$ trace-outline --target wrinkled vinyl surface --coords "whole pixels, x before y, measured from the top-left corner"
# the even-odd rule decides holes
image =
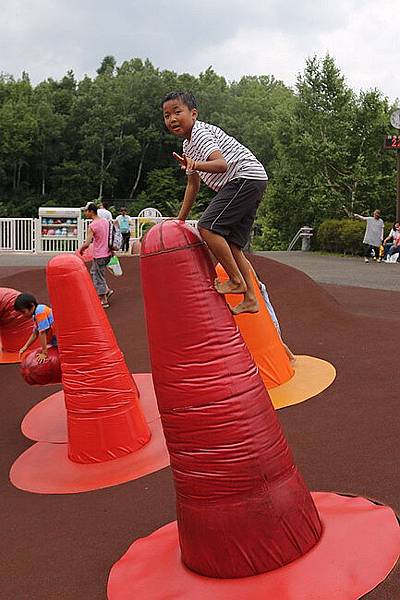
[[[252,272],[251,273],[254,289],[259,305],[259,312],[253,314],[245,313],[234,316],[235,321],[246,344],[259,370],[261,376],[267,389],[271,389],[285,383],[293,376],[294,372],[284,348],[280,337],[267,309],[259,288]],[[231,306],[235,306],[243,300],[243,296],[239,294],[225,295],[226,300]],[[219,263],[216,267],[217,276],[222,282],[229,278]]]
[[[11,352],[18,352],[31,335],[33,328],[33,324],[31,319],[27,318],[22,314],[14,310],[14,304],[16,297],[22,292],[9,288],[0,288],[0,346],[4,351]]]
[[[140,448],[148,442],[151,435],[139,404],[137,389],[95,290],[88,272],[82,260],[74,255],[60,255],[50,261],[47,268],[47,282],[55,320],[62,371],[62,380],[67,411],[68,439],[68,456],[73,461],[83,463],[103,462],[123,456]]]
[[[44,363],[39,363],[37,359],[37,354],[41,351],[37,349],[24,356],[20,366],[21,373],[26,382],[31,385],[45,385],[61,383],[61,370],[59,354],[56,348],[52,347],[48,349],[48,358]]]
[[[321,534],[321,525],[313,500],[295,466],[267,392],[224,299],[214,290],[213,283],[216,275],[206,248],[195,231],[181,222],[167,221],[152,228],[142,243],[141,268],[153,378],[176,487],[178,528],[183,562],[192,570],[207,576],[225,578],[246,577],[278,568],[300,557],[316,544]]]

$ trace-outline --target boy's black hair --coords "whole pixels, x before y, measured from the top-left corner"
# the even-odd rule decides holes
[[[105,209],[108,209],[109,207],[109,203],[107,201],[103,200],[101,200],[102,207]]]
[[[31,306],[37,307],[38,303],[36,299],[32,294],[28,293],[20,293],[15,300],[14,305],[14,309],[17,311],[21,311],[24,309],[29,309],[33,307]]]
[[[197,104],[196,100],[194,96],[191,92],[179,91],[174,91],[166,95],[162,101],[161,106],[163,107],[164,104],[169,101],[178,99],[184,104],[191,110],[193,109],[197,109]]]

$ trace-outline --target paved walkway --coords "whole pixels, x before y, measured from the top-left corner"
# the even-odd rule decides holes
[[[294,251],[290,252],[256,252],[261,255],[301,270],[317,282],[324,284],[332,284],[384,290],[400,291],[400,263],[389,264],[372,262],[365,264],[362,258],[346,257],[319,254],[311,252]],[[0,257],[0,267],[7,267],[7,276],[14,267],[16,271],[23,269],[45,266],[53,255],[39,255],[16,253],[2,253]]]
[[[0,267],[38,267],[45,266],[50,259],[55,255],[53,254],[39,255],[27,253],[17,253],[9,252],[7,253],[0,253]]]
[[[396,263],[391,264],[371,262],[366,264],[362,257],[344,257],[333,255],[321,255],[316,253],[296,251],[288,252],[269,252],[256,252],[261,255],[301,270],[317,282],[324,284],[332,284],[384,290],[400,291],[400,264]]]

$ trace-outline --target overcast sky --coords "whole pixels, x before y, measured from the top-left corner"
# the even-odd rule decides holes
[[[400,35],[399,0],[302,0],[199,0],[195,2],[175,2],[163,0],[9,0],[0,0],[0,70],[18,77],[24,69],[29,73],[34,84],[48,77],[60,78],[71,68],[79,79],[86,73],[93,76],[105,55],[114,55],[118,62],[135,57],[149,58],[156,67],[197,74],[210,65],[229,80],[236,80],[244,74],[272,74],[291,86],[304,67],[306,58],[315,54],[322,57],[327,51],[331,54],[351,87],[356,90],[376,87],[392,100],[400,96]]]

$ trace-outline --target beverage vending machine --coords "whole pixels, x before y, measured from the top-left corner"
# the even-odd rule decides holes
[[[80,245],[83,235],[83,222],[80,208],[43,207],[39,207],[39,226],[40,248],[40,252],[74,252]]]

